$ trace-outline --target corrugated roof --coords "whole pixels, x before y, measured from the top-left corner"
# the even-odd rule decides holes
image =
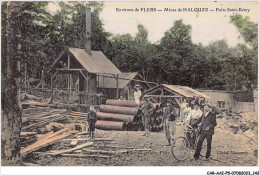
[[[117,86],[116,79],[110,74],[106,74],[103,76],[104,75],[99,75],[99,87],[102,88],[117,88]],[[130,82],[130,79],[134,79],[138,73],[136,72],[131,72],[127,73],[123,73],[119,74],[119,79],[118,88],[122,89],[123,88]]]
[[[191,88],[186,86],[174,85],[170,85],[164,84],[162,85],[169,89],[178,93],[186,97],[201,97],[209,99],[207,98],[211,98],[206,95]]]
[[[121,74],[121,71],[100,51],[91,51],[91,55],[88,54],[84,49],[74,48],[69,48],[68,50],[79,62],[88,72],[93,73],[102,73],[117,74]]]

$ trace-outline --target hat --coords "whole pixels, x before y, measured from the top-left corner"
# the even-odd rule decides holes
[[[198,105],[199,107],[199,103],[200,102],[196,101],[195,100],[194,105]]]
[[[137,88],[135,87],[142,87],[138,84],[133,87]]]

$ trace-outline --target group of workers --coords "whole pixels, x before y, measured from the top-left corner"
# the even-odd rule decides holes
[[[199,159],[201,148],[204,140],[207,139],[207,146],[206,159],[208,160],[210,156],[211,151],[211,147],[212,137],[214,133],[214,127],[217,125],[216,120],[216,114],[212,110],[211,105],[207,104],[202,105],[197,101],[193,102],[193,107],[190,107],[186,99],[184,99],[181,105],[174,104],[173,101],[169,100],[166,101],[166,107],[163,114],[163,122],[165,135],[168,142],[167,145],[169,146],[173,144],[175,136],[176,128],[176,122],[181,121],[193,130],[190,137],[191,146],[194,147],[196,137],[195,134],[196,130],[198,130],[199,137],[194,156],[195,160]],[[143,119],[142,119],[145,131],[143,136],[149,136],[150,116],[154,109],[154,107],[149,97],[144,97],[145,103],[140,107],[141,111],[142,109]],[[97,120],[96,111],[93,105],[91,104],[87,119],[89,126],[90,138],[94,139],[95,124]],[[140,106],[140,99],[142,94],[140,88],[141,88],[140,84],[135,86],[134,98],[137,105]],[[123,96],[120,96],[119,100],[125,100]]]
[[[168,143],[167,145],[171,145],[172,141],[174,141],[174,137],[176,130],[176,121],[180,121],[187,125],[188,127],[192,129],[190,135],[191,147],[194,147],[195,143],[196,135],[194,134],[199,134],[199,138],[197,144],[194,156],[195,160],[199,159],[200,154],[203,142],[206,138],[207,141],[207,145],[206,160],[210,159],[209,158],[211,153],[211,149],[212,137],[214,133],[214,127],[217,125],[216,120],[216,113],[212,109],[210,104],[199,105],[201,104],[196,100],[193,104],[193,108],[189,107],[189,105],[185,99],[180,107],[180,113],[178,113],[178,105],[174,105],[172,101],[167,100],[167,106],[164,112],[164,128],[166,136]]]

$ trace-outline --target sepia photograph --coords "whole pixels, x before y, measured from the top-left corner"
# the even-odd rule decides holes
[[[147,1],[141,2],[123,1],[1,1],[1,8],[1,166],[20,166],[24,168],[51,166],[169,166],[173,169],[180,166],[184,169],[194,166],[238,166],[258,166],[258,1],[212,1],[202,2]],[[258,171],[250,171],[244,169],[245,173],[236,173],[242,175],[259,175]],[[211,175],[218,174],[209,169],[204,174]]]

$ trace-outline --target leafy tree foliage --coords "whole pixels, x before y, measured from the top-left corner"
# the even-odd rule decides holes
[[[229,90],[240,90],[247,91],[256,88],[257,84],[257,67],[258,29],[257,24],[250,21],[248,17],[243,18],[241,15],[232,15],[229,21],[236,26],[246,44],[239,44],[235,47],[229,47],[225,40],[216,41],[206,46],[199,44],[194,44],[191,37],[192,27],[181,20],[175,21],[172,26],[164,35],[158,44],[151,43],[148,39],[149,32],[141,23],[137,27],[138,31],[134,37],[129,34],[117,35],[112,35],[104,30],[99,15],[103,8],[103,4],[99,2],[58,2],[60,9],[56,13],[52,13],[47,10],[47,6],[49,2],[24,2],[22,5],[23,11],[22,28],[22,46],[21,50],[22,54],[22,77],[26,74],[30,77],[39,79],[41,75],[41,70],[48,70],[53,62],[66,47],[84,48],[85,42],[85,35],[86,21],[85,11],[86,7],[92,8],[91,29],[92,50],[100,50],[123,72],[139,72],[145,80],[159,83],[176,84],[189,86],[195,88]],[[2,23],[5,21],[2,17]]]

